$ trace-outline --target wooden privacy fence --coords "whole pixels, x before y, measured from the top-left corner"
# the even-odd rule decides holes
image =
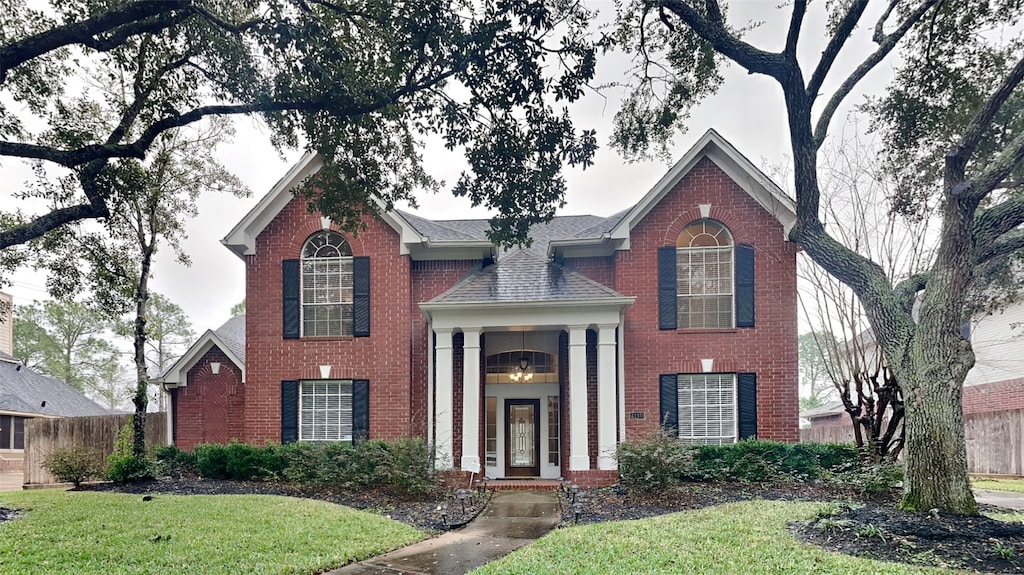
[[[971,473],[999,475],[1024,476],[1024,409],[977,413],[965,415],[965,431],[967,450],[968,466]],[[853,443],[852,425],[848,424],[801,429],[801,441],[806,442],[831,443]]]
[[[132,416],[129,414],[49,419],[35,418],[25,422],[24,484],[44,484],[57,482],[41,465],[46,456],[54,450],[72,447],[78,445],[90,448],[101,454],[105,461],[113,451],[117,433],[120,428],[130,422]],[[167,434],[166,421],[166,413],[148,413],[146,419],[146,437],[147,443],[162,445],[166,443]]]

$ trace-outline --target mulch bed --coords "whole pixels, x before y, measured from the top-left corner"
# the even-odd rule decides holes
[[[984,517],[965,517],[936,514],[911,514],[895,510],[896,493],[880,499],[866,500],[850,489],[820,484],[695,484],[641,496],[619,486],[590,490],[578,496],[582,506],[573,507],[570,493],[560,492],[563,526],[611,521],[638,519],[737,501],[761,499],[833,502],[844,501],[858,503],[827,506],[833,513],[792,525],[791,532],[799,539],[829,550],[867,558],[989,573],[1024,573],[1024,525],[1003,523]],[[437,532],[459,526],[475,517],[486,505],[488,495],[474,493],[463,501],[448,493],[416,500],[401,499],[380,491],[348,491],[300,487],[272,482],[217,481],[194,479],[161,479],[124,485],[104,484],[88,487],[92,490],[131,493],[147,496],[205,494],[270,494],[318,499],[376,513],[426,531]],[[18,517],[14,512],[0,508],[0,522]],[[983,505],[984,512],[1010,511]]]

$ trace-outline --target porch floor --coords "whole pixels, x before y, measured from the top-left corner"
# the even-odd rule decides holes
[[[484,484],[487,488],[497,490],[558,490],[562,484],[562,481],[551,479],[522,478],[524,479],[490,479],[485,481]]]

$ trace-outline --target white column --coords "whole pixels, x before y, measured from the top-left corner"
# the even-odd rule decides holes
[[[453,468],[453,357],[452,332],[450,328],[433,330],[436,338],[435,347],[436,356],[435,375],[435,467],[441,471]]]
[[[588,453],[588,420],[587,397],[586,358],[586,326],[570,326],[569,331],[569,399],[570,431],[570,450],[569,469],[573,471],[590,469],[590,463]]]
[[[480,374],[480,330],[464,330],[463,388],[462,455],[460,469],[476,473],[481,471],[479,455]]]
[[[616,447],[616,356],[615,325],[600,325],[598,331],[597,370],[598,470],[612,470],[617,469]]]

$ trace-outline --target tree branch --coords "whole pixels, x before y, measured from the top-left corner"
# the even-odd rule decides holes
[[[893,32],[881,38],[878,49],[866,58],[844,81],[828,101],[815,125],[814,134],[815,149],[819,148],[824,142],[831,119],[841,103],[859,81],[891,52],[905,35],[939,0],[924,0]],[[880,22],[876,31],[876,39],[881,25]]]
[[[977,263],[982,264],[987,263],[993,260],[1019,251],[1024,250],[1024,231],[1017,230],[1013,230],[1009,233],[1004,235],[997,240],[991,243],[988,248],[981,253],[978,257]]]
[[[806,14],[807,0],[795,0],[793,10],[790,21],[784,53],[795,55],[803,20]]]
[[[733,36],[726,28],[720,10],[708,10],[713,14],[717,14],[717,18],[706,18],[684,0],[660,0],[659,5],[673,13],[691,28],[697,36],[712,44],[716,51],[734,61],[752,73],[759,73],[780,79],[790,67],[782,55],[761,50]],[[717,4],[712,0],[708,0],[708,5],[717,9]]]
[[[179,21],[172,17],[150,21],[144,20],[159,15],[171,15],[177,10],[190,8],[191,0],[161,0],[136,2],[89,19],[64,25],[0,46],[0,85],[6,80],[9,71],[24,63],[49,52],[74,44],[81,44],[100,51],[107,51],[119,45],[132,35],[157,31],[170,26]],[[97,35],[109,32],[122,26],[126,27],[106,39],[97,39]]]
[[[986,254],[1002,237],[1024,223],[1024,197],[1016,196],[983,211],[975,218],[973,233],[977,250],[982,254]]]
[[[968,127],[956,148],[949,153],[946,158],[947,170],[951,170],[956,174],[963,174],[969,159],[978,145],[992,120],[1016,88],[1024,79],[1024,58],[1023,56],[973,117]],[[977,200],[988,194],[993,188],[984,188],[980,185],[972,187],[968,196]],[[998,184],[1004,178],[1000,178],[993,185]]]
[[[808,99],[813,103],[823,83],[835,60],[857,25],[867,6],[869,0],[855,0],[850,5],[829,42],[812,74],[806,89]],[[787,54],[789,45],[787,40]]]
[[[926,273],[918,273],[907,278],[901,281],[894,286],[893,291],[899,306],[909,315],[912,311],[917,294],[926,288],[930,274]]]
[[[19,245],[41,237],[49,231],[63,225],[89,218],[101,218],[110,216],[105,206],[99,207],[89,203],[56,209],[25,224],[14,227],[8,230],[0,231],[0,250],[15,245]]]

